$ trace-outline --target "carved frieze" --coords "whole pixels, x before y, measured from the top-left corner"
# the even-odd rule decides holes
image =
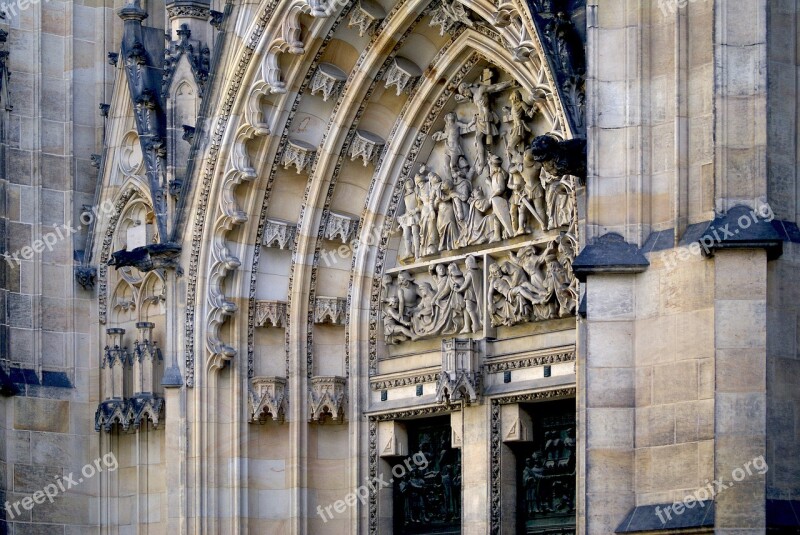
[[[285,170],[294,164],[297,174],[309,171],[316,155],[316,147],[302,140],[288,139],[282,158],[282,164]]]
[[[311,81],[311,95],[322,93],[323,101],[327,102],[331,98],[335,99],[339,97],[347,79],[347,74],[335,65],[328,63],[320,63],[314,76]]]
[[[316,376],[311,378],[309,388],[309,421],[317,421],[321,422],[332,421],[340,423],[344,421],[346,398],[346,378],[337,376]]]
[[[255,326],[260,327],[283,327],[286,325],[287,303],[282,301],[274,301],[260,300],[256,302],[255,319]]]
[[[285,221],[279,220],[267,219],[265,225],[263,235],[263,246],[268,248],[289,249],[293,246],[296,232],[296,226]]]
[[[381,151],[385,144],[385,140],[371,132],[358,129],[351,144],[349,153],[351,161],[361,158],[365,167],[370,163],[375,163],[379,158]]]
[[[372,32],[380,21],[386,17],[386,13],[382,6],[371,0],[358,0],[351,12],[348,27],[357,26],[359,31],[359,37]]]
[[[399,271],[392,275],[385,275],[383,282],[382,316],[386,343],[393,344],[441,335],[480,332],[488,321],[489,326],[509,326],[528,321],[540,321],[575,315],[578,295],[578,282],[571,271],[577,245],[575,238],[569,234],[562,234],[550,241],[486,255],[488,262],[484,265],[473,255],[467,256],[462,262],[446,261],[429,264],[427,273],[411,270]]]
[[[344,244],[351,242],[355,237],[358,226],[359,220],[355,217],[334,212],[329,212],[324,231],[324,239],[333,240],[339,239]]]
[[[471,339],[463,339],[453,338],[442,340],[441,356],[442,360],[442,369],[437,378],[436,387],[436,401],[447,405],[462,400],[468,405],[479,401],[481,393],[480,355],[477,346],[477,342]]]
[[[337,325],[344,325],[346,314],[346,298],[328,297],[324,297],[320,296],[315,298],[314,317],[314,323],[319,324],[327,323]]]
[[[409,94],[422,74],[422,70],[412,61],[404,57],[396,56],[391,61],[391,63],[384,76],[385,86],[387,88],[395,87],[397,96],[401,95],[404,91]]]
[[[249,393],[250,409],[250,422],[264,423],[269,416],[275,421],[283,421],[285,415],[287,403],[286,394],[286,379],[282,377],[266,376],[258,376],[250,379],[250,389]]]

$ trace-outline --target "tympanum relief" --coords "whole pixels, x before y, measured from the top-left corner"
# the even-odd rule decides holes
[[[382,307],[385,340],[389,345],[428,337],[481,332],[485,326],[497,327],[574,315],[579,291],[571,267],[577,249],[575,191],[578,179],[568,166],[558,164],[565,158],[561,153],[571,146],[553,126],[551,107],[553,96],[542,89],[525,90],[507,76],[498,77],[496,69],[485,68],[474,82],[461,83],[457,88],[452,109],[443,116],[443,125],[430,137],[434,145],[429,158],[405,180],[396,218],[399,241],[398,260],[405,268],[390,269],[384,277]]]

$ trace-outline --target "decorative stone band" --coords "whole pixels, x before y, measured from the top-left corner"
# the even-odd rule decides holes
[[[344,420],[346,404],[346,378],[337,376],[316,376],[311,378],[310,382],[308,396],[309,410],[309,421],[315,421],[324,422],[330,420],[337,423],[342,423]]]
[[[266,376],[251,377],[249,393],[250,419],[250,423],[264,423],[270,416],[274,421],[283,422],[288,402],[286,395],[286,379],[282,377]]]
[[[485,373],[500,373],[506,371],[531,367],[567,362],[571,362],[575,360],[575,349],[572,347],[568,349],[558,350],[556,353],[551,351],[545,354],[530,355],[522,358],[515,356],[513,358],[494,361],[485,363],[484,368]]]
[[[426,383],[432,383],[437,381],[440,371],[436,370],[414,375],[390,376],[373,379],[370,383],[371,390],[378,391],[391,388],[395,388]]]
[[[359,37],[367,33],[371,34],[378,23],[386,17],[386,11],[378,4],[370,0],[359,0],[354,7],[350,14],[349,27],[357,26],[359,30]]]
[[[273,301],[261,300],[256,302],[255,321],[255,326],[260,327],[283,327],[286,325],[287,303],[283,301]]]

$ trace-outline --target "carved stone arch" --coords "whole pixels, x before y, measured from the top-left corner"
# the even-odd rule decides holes
[[[139,291],[138,300],[138,321],[143,322],[151,322],[153,317],[164,315],[166,311],[165,307],[166,297],[166,287],[163,275],[157,269],[146,274]]]
[[[137,320],[137,312],[139,300],[139,290],[133,285],[123,279],[117,280],[110,298],[111,308],[111,324],[116,326],[127,324],[131,324]]]
[[[431,131],[424,123],[428,121],[426,114],[412,108],[412,100],[408,101],[402,115],[422,118],[417,122],[410,125],[398,123],[398,127],[393,130],[393,137],[387,141],[387,154],[394,155],[394,159],[386,159],[375,175],[362,214],[361,234],[358,238],[359,243],[369,243],[362,234],[377,227],[382,229],[377,246],[360,247],[354,252],[351,272],[365,275],[351,278],[351,289],[347,323],[348,355],[359,350],[366,341],[369,345],[369,365],[370,371],[375,361],[378,323],[378,312],[376,308],[380,290],[380,276],[385,266],[386,250],[397,204],[400,196],[399,179],[404,178],[402,173],[392,177],[387,174],[389,169],[402,169],[407,176],[417,155],[405,151],[419,149]],[[495,39],[483,29],[466,29],[440,60],[442,65],[452,64],[459,48],[468,48],[493,62],[528,88],[544,91],[546,100],[542,111],[552,126],[550,130],[559,138],[572,137],[558,92],[552,82],[553,78],[540,48],[524,62],[518,62],[513,55],[513,51],[503,46],[502,40]],[[436,100],[426,92],[425,81],[417,89],[417,97],[422,100]],[[407,140],[404,145],[401,140],[404,136]],[[437,66],[431,66],[438,73]]]
[[[113,209],[109,212],[103,211],[102,216],[97,222],[98,229],[102,232],[103,240],[94,242],[100,244],[99,250],[93,252],[98,262],[97,278],[98,284],[98,311],[100,324],[105,324],[107,320],[108,305],[109,267],[107,263],[117,243],[115,243],[121,218],[131,203],[143,202],[152,207],[149,197],[148,189],[138,177],[130,176],[125,182],[114,197],[102,200],[101,206],[111,205]]]
[[[236,109],[244,111],[238,120],[231,121],[222,135],[227,139],[230,149],[222,153],[215,172],[220,177],[215,194],[218,196],[214,213],[218,215],[213,226],[202,231],[210,233],[207,242],[211,242],[206,301],[208,309],[203,315],[206,319],[206,349],[212,354],[209,358],[209,369],[217,369],[237,353],[230,342],[224,342],[220,335],[220,329],[225,322],[238,308],[226,295],[225,282],[229,274],[237,269],[241,263],[236,254],[231,251],[226,237],[230,231],[248,221],[247,210],[238,205],[237,195],[252,200],[251,195],[236,191],[241,183],[254,181],[256,176],[248,149],[248,143],[260,136],[269,135],[271,130],[260,108],[262,95],[271,94],[284,97],[286,84],[279,77],[278,53],[299,54],[303,52],[295,43],[288,42],[285,37],[298,38],[299,15],[309,10],[305,2],[295,0],[294,2],[280,3],[270,20],[282,21],[271,25],[254,47],[255,51],[267,50],[257,68],[250,67],[237,83],[246,88],[248,76],[256,78],[235,102]],[[310,40],[316,30],[325,28],[325,21],[318,21],[307,30]],[[304,76],[303,61],[299,61],[291,77]],[[286,99],[282,98],[276,104],[276,108]],[[272,150],[270,144],[265,144],[266,150]],[[277,37],[270,37],[270,33],[277,33]]]

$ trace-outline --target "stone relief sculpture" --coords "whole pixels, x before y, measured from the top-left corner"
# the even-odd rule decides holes
[[[493,84],[495,73],[487,67],[477,82],[459,84],[455,98],[458,108],[445,114],[443,127],[431,135],[432,140],[440,144],[444,164],[440,169],[428,163],[421,164],[414,175],[404,182],[397,224],[403,235],[398,258],[403,262],[422,259],[440,252],[476,245],[491,244],[523,235],[569,227],[574,219],[574,201],[575,177],[585,177],[585,165],[577,164],[584,159],[585,147],[582,140],[562,140],[552,133],[536,136],[532,120],[546,108],[547,95],[540,88],[528,94],[509,80]],[[461,106],[474,115],[469,122],[460,118]],[[467,144],[463,138],[473,136],[473,144]]]
[[[456,107],[444,115],[442,128],[431,135],[438,156],[421,165],[404,181],[397,224],[402,235],[397,258],[402,262],[423,261],[445,251],[495,244],[535,233],[546,236],[552,231],[560,231],[560,235],[499,253],[488,247],[483,252],[453,261],[434,261],[384,277],[382,307],[385,342],[395,344],[431,337],[481,332],[486,327],[511,326],[522,322],[547,320],[574,314],[579,296],[571,265],[578,245],[574,233],[576,181],[585,177],[585,146],[582,140],[561,140],[559,132],[537,135],[539,115],[546,113],[547,94],[539,88],[530,93],[516,86],[513,80],[495,82],[496,75],[492,68],[485,68],[476,82],[458,84],[455,95]]]
[[[492,326],[511,326],[522,322],[547,320],[574,315],[578,299],[578,286],[571,267],[577,247],[577,242],[572,234],[564,233],[549,242],[525,246],[508,252],[496,259],[487,253],[488,266],[479,267],[477,255],[467,256],[462,263],[446,261],[429,265],[427,274],[404,271],[383,277],[383,298],[382,305],[386,343],[393,344],[436,336],[481,332],[486,317]],[[484,288],[484,268],[488,287]]]

